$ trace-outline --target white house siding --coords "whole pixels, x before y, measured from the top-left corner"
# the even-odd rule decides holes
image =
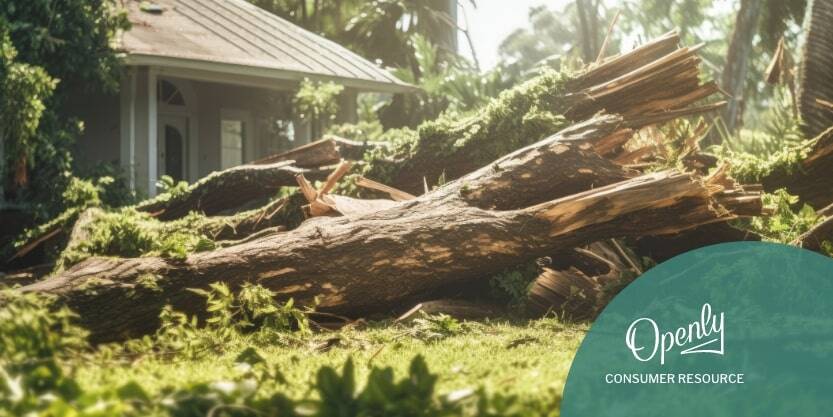
[[[120,133],[119,96],[115,94],[108,95],[96,94],[77,97],[70,107],[75,110],[74,115],[84,122],[85,128],[83,133],[76,143],[76,151],[74,155],[77,162],[84,166],[89,166],[101,162],[118,163],[120,158]]]
[[[199,175],[204,176],[221,168],[220,142],[221,130],[221,121],[224,115],[228,118],[237,119],[239,114],[247,116],[246,139],[244,150],[243,161],[247,162],[267,156],[271,137],[268,122],[274,118],[291,119],[289,108],[280,105],[278,96],[283,95],[284,100],[291,100],[292,93],[209,82],[193,82],[194,88],[199,101],[198,121],[199,125]]]

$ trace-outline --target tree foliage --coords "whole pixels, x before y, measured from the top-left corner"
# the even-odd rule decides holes
[[[22,186],[26,183],[27,164],[31,162],[32,150],[42,115],[45,109],[45,102],[52,94],[57,81],[52,78],[40,67],[17,61],[17,51],[12,44],[8,34],[8,29],[0,19],[0,138],[3,142],[2,146],[3,152],[0,167],[4,179],[8,176],[9,171],[13,172],[15,185]]]
[[[302,119],[308,120],[312,127],[312,138],[320,138],[324,128],[333,121],[339,109],[337,98],[342,92],[345,87],[331,82],[316,82],[306,79],[300,83],[300,87],[293,100],[294,109],[298,116]]]
[[[72,101],[77,95],[100,91],[116,91],[119,79],[119,63],[111,42],[118,31],[129,27],[125,14],[119,12],[114,0],[69,0],[57,2],[48,0],[34,0],[23,2],[5,2],[0,8],[0,39],[2,54],[0,81],[2,96],[3,139],[7,163],[2,173],[7,184],[10,177],[16,180],[8,191],[21,202],[28,203],[42,218],[61,211],[63,203],[60,198],[72,175],[71,145],[83,129],[83,121],[73,117]]]

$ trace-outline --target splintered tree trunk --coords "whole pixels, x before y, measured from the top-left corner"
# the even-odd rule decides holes
[[[564,249],[610,237],[669,233],[760,211],[760,196],[736,188],[721,177],[699,179],[673,170],[627,179],[631,174],[596,154],[595,148],[621,136],[621,118],[606,115],[511,154],[475,172],[415,200],[401,202],[388,209],[351,216],[312,219],[291,232],[275,234],[227,248],[195,254],[180,262],[156,258],[122,259],[90,259],[53,278],[25,287],[23,291],[56,294],[78,313],[96,341],[115,340],[151,332],[158,326],[157,315],[165,303],[190,313],[202,311],[203,301],[187,288],[206,288],[211,282],[224,281],[235,287],[247,282],[258,283],[276,292],[281,297],[307,302],[318,295],[322,310],[350,315],[387,311],[430,291],[488,276],[493,272]],[[149,278],[157,282],[153,289],[142,286]]]
[[[593,67],[575,78],[554,86],[537,79],[508,91],[474,116],[441,127],[433,126],[420,130],[416,142],[406,156],[397,155],[390,160],[380,159],[372,160],[368,176],[409,193],[418,194],[424,190],[426,182],[430,185],[441,176],[448,180],[458,178],[501,156],[490,152],[503,152],[504,147],[492,144],[513,143],[519,147],[536,142],[553,133],[538,129],[522,134],[524,126],[533,126],[537,123],[525,120],[526,115],[536,109],[549,111],[562,116],[570,123],[586,120],[601,112],[624,115],[627,127],[635,129],[693,114],[705,113],[722,107],[722,102],[696,107],[690,106],[719,91],[714,82],[701,83],[699,69],[700,58],[696,55],[697,48],[679,47],[679,35],[672,32],[629,52],[609,58],[600,65]],[[482,138],[477,141],[467,142],[460,140],[467,132],[475,132]],[[507,110],[495,110],[505,105]],[[526,99],[535,94],[536,99]]]

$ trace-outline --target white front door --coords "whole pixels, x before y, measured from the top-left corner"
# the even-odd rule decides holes
[[[166,115],[159,115],[158,119],[157,150],[158,159],[157,163],[158,179],[163,175],[167,175],[171,177],[176,181],[185,180],[188,176],[187,162],[188,124],[188,120],[186,116]]]

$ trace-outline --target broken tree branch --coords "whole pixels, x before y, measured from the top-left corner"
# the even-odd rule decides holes
[[[214,173],[189,186],[185,191],[174,195],[166,194],[139,204],[136,208],[138,211],[150,213],[160,220],[166,221],[180,218],[192,211],[198,212],[211,216],[236,208],[252,200],[268,198],[275,195],[282,186],[296,186],[295,175],[304,174],[315,179],[323,179],[329,171],[317,170],[313,171],[296,168],[290,160],[266,165],[243,165]]]
[[[285,152],[267,157],[254,162],[255,165],[271,164],[284,161],[294,161],[294,165],[301,168],[316,168],[338,164],[342,160],[349,160],[354,161],[361,160],[365,152],[370,149],[389,146],[383,142],[359,142],[327,134],[325,138],[290,150]]]

